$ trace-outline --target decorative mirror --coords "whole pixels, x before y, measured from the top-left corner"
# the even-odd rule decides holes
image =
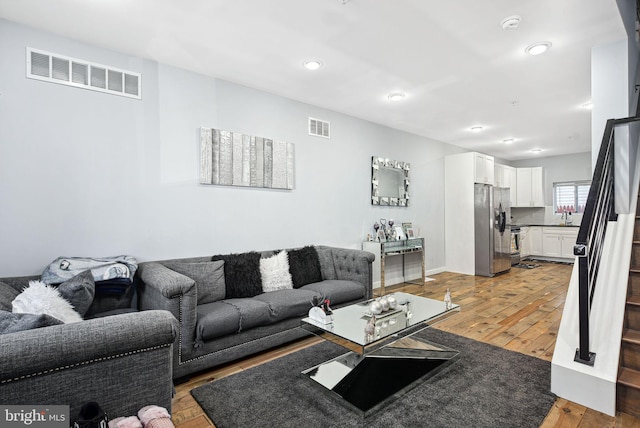
[[[409,178],[410,164],[407,162],[401,162],[379,157],[372,157],[372,164],[371,197],[372,205],[402,206],[406,207],[409,203]]]

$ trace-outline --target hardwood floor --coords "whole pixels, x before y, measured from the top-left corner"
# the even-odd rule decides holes
[[[513,268],[509,273],[492,278],[477,277],[446,272],[432,276],[433,280],[423,286],[406,284],[388,287],[388,291],[402,291],[441,300],[447,288],[451,289],[453,303],[461,305],[461,312],[435,325],[439,329],[549,361],[552,357],[572,266],[552,263],[539,263],[539,267],[532,269]],[[177,428],[197,428],[214,426],[192,397],[189,391],[198,386],[241,371],[318,343],[321,339],[309,338],[195,376],[188,382],[177,386],[172,405],[172,419]],[[556,427],[640,427],[640,419],[619,412],[616,417],[611,417],[563,399],[558,398],[541,426],[545,428]]]

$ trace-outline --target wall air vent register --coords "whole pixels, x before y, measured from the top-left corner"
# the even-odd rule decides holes
[[[141,99],[141,75],[137,73],[52,53],[27,47],[26,58],[27,62],[26,77],[39,80],[128,97],[132,98]]]
[[[326,138],[330,138],[330,122],[310,117],[309,118],[309,134],[315,136],[323,137]]]

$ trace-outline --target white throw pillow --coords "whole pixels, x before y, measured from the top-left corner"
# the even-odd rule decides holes
[[[286,251],[282,251],[277,254],[268,258],[264,258],[260,259],[260,269],[262,280],[262,287],[264,292],[268,292],[273,291],[293,288],[293,283],[289,268],[288,256]]]
[[[28,286],[12,301],[12,312],[16,313],[43,314],[49,315],[65,323],[69,323],[82,321],[82,317],[74,310],[72,305],[60,295],[57,289],[46,284],[40,281],[30,281]]]

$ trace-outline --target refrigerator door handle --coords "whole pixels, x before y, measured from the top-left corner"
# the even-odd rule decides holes
[[[501,235],[503,234],[506,229],[506,213],[502,205],[502,203],[500,203],[498,209],[499,214],[498,219],[498,229]]]

